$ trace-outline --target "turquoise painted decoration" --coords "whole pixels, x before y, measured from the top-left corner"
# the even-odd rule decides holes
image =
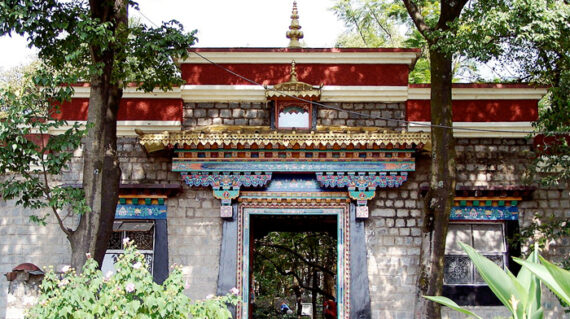
[[[243,186],[246,187],[258,187],[265,186],[271,179],[271,174],[246,174],[242,175],[238,174],[221,174],[217,173],[209,174],[203,174],[199,173],[197,174],[182,174],[182,176],[187,185],[191,187],[194,186],[198,187],[201,186],[206,187],[210,186],[214,189],[238,189]]]
[[[518,208],[515,206],[500,206],[496,207],[486,206],[473,206],[471,207],[453,207],[450,216],[450,220],[483,220],[481,221],[490,220],[518,220]]]
[[[220,190],[213,190],[214,197],[221,200],[231,200],[236,198],[239,197],[239,190],[228,190],[222,189]]]
[[[361,191],[355,190],[357,191],[349,191],[349,195],[352,199],[360,201],[364,201],[373,199],[375,195],[375,191],[374,190],[366,191]]]
[[[323,187],[328,187],[332,188],[339,187],[339,188],[346,187],[350,190],[359,189],[357,190],[369,189],[373,190],[378,187],[382,188],[391,187],[389,188],[400,187],[407,179],[407,172],[403,172],[400,176],[393,172],[389,175],[385,174],[360,175],[352,174],[338,174],[332,175],[317,173],[317,179]]]
[[[166,205],[117,205],[115,216],[115,218],[120,219],[167,219],[167,209]]]
[[[349,162],[296,162],[274,161],[244,162],[205,162],[175,161],[172,165],[173,172],[186,172],[199,173],[216,172],[220,173],[227,172],[293,172],[297,173],[306,172],[405,172],[415,170],[415,161],[401,161]]]

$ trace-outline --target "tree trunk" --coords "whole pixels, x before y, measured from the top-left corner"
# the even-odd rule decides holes
[[[114,68],[122,61],[116,61],[117,50],[122,44],[112,45],[108,47],[90,46],[93,63],[99,63],[103,65],[101,74],[92,76],[87,123],[91,126],[85,139],[84,146],[83,188],[85,192],[86,203],[92,210],[81,216],[79,226],[69,238],[72,250],[72,266],[79,270],[86,261],[86,253],[89,253],[101,266],[111,233],[118,199],[121,172],[117,152],[116,122],[119,105],[122,95],[122,83],[113,78]],[[126,32],[121,31],[127,24],[127,0],[117,0],[113,2],[101,0],[90,0],[92,16],[103,22],[112,22],[113,30],[117,35],[117,42],[126,41]]]
[[[419,293],[416,314],[417,318],[441,318],[439,304],[428,301],[420,296],[426,295],[433,296],[442,294],[445,245],[450,213],[454,200],[456,177],[455,146],[452,129],[446,128],[452,126],[452,97],[451,93],[452,77],[452,56],[430,48],[431,78],[431,120],[432,126],[431,131],[432,153],[431,172],[429,188],[424,200],[424,222],[422,230],[422,237],[420,271],[418,278]]]
[[[317,298],[318,296],[316,290],[313,290],[311,294],[312,296],[311,302],[312,304],[312,314],[313,318],[317,318]],[[312,287],[315,288],[319,287],[318,276],[318,272],[314,269],[312,272]]]

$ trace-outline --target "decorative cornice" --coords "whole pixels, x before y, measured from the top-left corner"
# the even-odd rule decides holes
[[[232,51],[221,49],[219,51],[209,50],[196,50],[203,56],[216,63],[249,64],[270,64],[274,63],[285,64],[289,64],[291,60],[295,60],[299,64],[403,64],[411,64],[421,52],[417,51],[406,51],[397,50],[391,51],[367,50],[363,51],[359,50],[310,50],[305,49],[295,50],[254,50]],[[194,54],[190,54],[185,60],[179,60],[178,63],[206,64],[211,63]]]
[[[487,137],[506,138],[524,138],[529,136],[528,132],[532,132],[534,129],[531,122],[454,122],[454,137],[459,138]],[[413,122],[408,124],[408,130],[411,132],[431,132],[430,122]]]
[[[181,88],[181,98],[186,102],[243,102],[266,102],[267,100],[265,96],[265,88],[257,85],[183,85]]]
[[[534,100],[540,100],[547,92],[547,88],[536,88],[527,86],[523,87],[509,87],[505,88],[497,87],[479,87],[475,86],[471,88],[452,88],[452,100],[493,100],[502,99],[515,100],[519,99]],[[412,100],[430,100],[430,87],[410,87],[408,90],[408,94],[407,99]]]
[[[181,98],[186,102],[239,102],[243,101],[252,102],[266,102],[265,90],[263,87],[255,85],[184,85],[181,89]],[[323,86],[321,89],[321,102],[405,102],[407,98],[408,87],[404,86]],[[267,90],[278,89],[272,86],[267,86]]]
[[[156,89],[152,92],[146,93],[137,89],[133,87],[128,87],[123,89],[123,98],[147,98],[151,99],[156,98],[181,98],[181,87],[175,87],[170,90],[166,91]],[[89,98],[90,94],[90,86],[78,86],[77,87],[73,87],[75,92],[73,96],[75,98]]]
[[[262,192],[248,191],[246,192],[242,192],[238,200],[240,203],[257,204],[280,204],[282,203],[291,205],[316,204],[328,204],[349,203],[350,199],[346,192],[269,192]]]
[[[130,87],[125,89],[123,94],[123,98],[163,98],[182,99],[186,102],[238,102],[242,101],[253,102],[267,102],[265,90],[279,90],[277,86],[269,86],[265,88],[255,85],[183,85],[166,92],[159,90],[149,93],[142,92]],[[404,102],[408,100],[430,100],[430,89],[404,86],[338,86],[328,85],[321,88],[321,101],[326,102]],[[453,100],[515,100],[520,99],[537,100],[546,94],[547,90],[543,88],[522,87],[518,88],[453,88]],[[75,87],[74,98],[88,98],[90,90],[88,86]]]
[[[408,86],[323,86],[322,91],[321,102],[405,102],[408,97]]]
[[[177,131],[181,130],[181,121],[117,121],[117,136],[126,137],[134,137],[138,136],[136,130],[144,129],[145,131],[152,132]],[[52,135],[60,135],[70,128],[75,124],[73,123],[79,123],[83,128],[87,122],[85,121],[67,121],[67,125],[63,125],[56,128],[50,129],[49,134]]]
[[[260,147],[271,144],[276,151],[278,146],[290,147],[297,145],[301,148],[325,146],[330,147],[336,145],[343,148],[349,145],[371,147],[391,144],[395,148],[411,148],[415,145],[420,146],[428,144],[430,140],[430,134],[421,132],[413,133],[387,131],[372,127],[353,128],[345,127],[319,127],[314,131],[278,131],[265,127],[217,126],[211,126],[195,130],[173,132],[151,133],[138,132],[140,136],[140,143],[148,149],[159,146],[192,145],[210,145],[217,144],[218,146],[245,145],[249,146],[255,144]]]

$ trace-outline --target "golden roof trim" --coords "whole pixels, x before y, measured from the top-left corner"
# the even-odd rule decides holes
[[[146,133],[138,131],[140,142],[149,152],[155,151],[169,146],[186,144],[191,146],[216,144],[220,146],[239,145],[249,146],[255,144],[261,147],[270,144],[274,146],[281,145],[287,147],[299,144],[300,148],[309,147],[315,147],[320,145],[331,146],[365,145],[369,147],[373,145],[390,144],[397,146],[408,145],[430,145],[430,133],[420,132],[395,132],[372,127],[318,126],[317,130],[307,131],[283,130],[275,130],[268,127],[258,126],[228,126],[220,125],[190,129],[183,131],[166,131],[162,133]]]

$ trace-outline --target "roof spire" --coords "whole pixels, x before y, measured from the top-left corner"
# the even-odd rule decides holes
[[[299,17],[297,7],[297,2],[295,1],[294,0],[291,18],[292,19],[291,24],[289,27],[289,31],[287,31],[286,35],[290,40],[289,44],[289,48],[301,48],[300,44],[299,39],[302,39],[304,35],[302,31],[300,31],[301,27],[299,24]]]

